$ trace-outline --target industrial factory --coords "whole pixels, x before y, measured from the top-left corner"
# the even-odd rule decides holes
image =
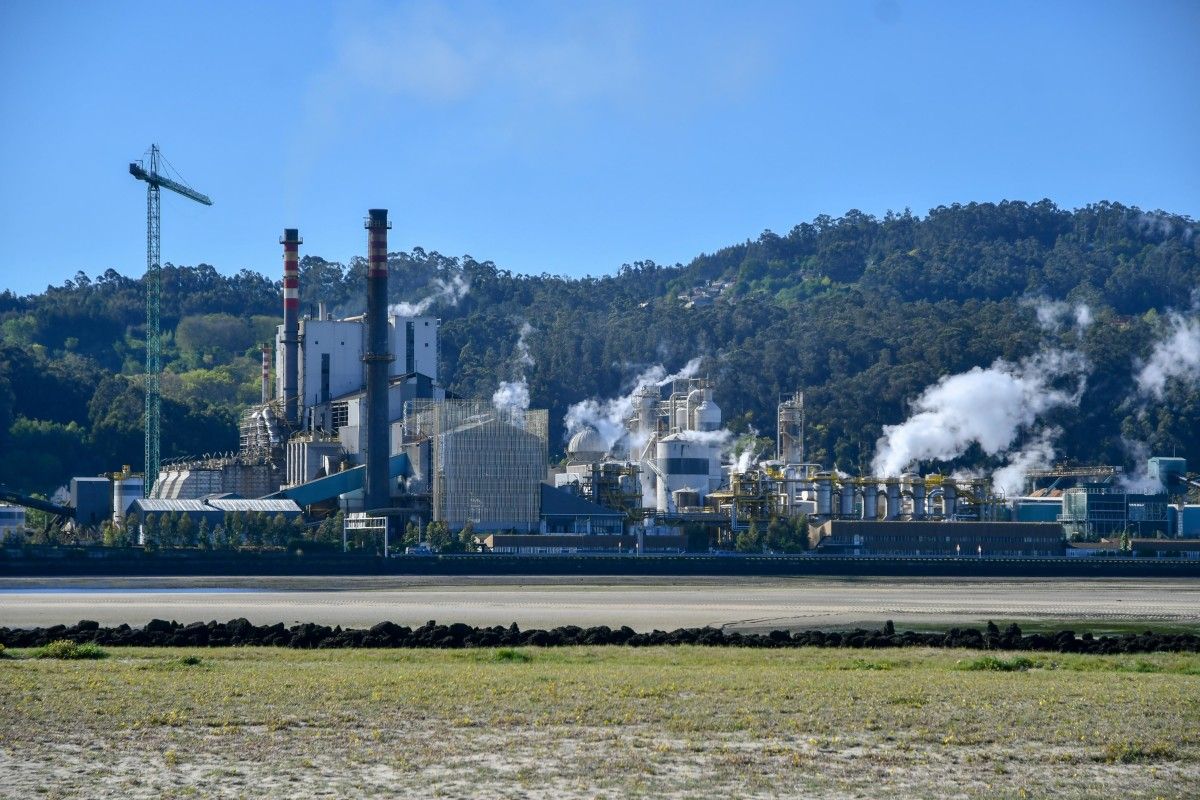
[[[766,457],[739,448],[714,398],[715,382],[692,371],[642,380],[606,420],[568,419],[569,437],[563,462],[551,465],[548,411],[453,396],[439,381],[439,319],[388,307],[388,211],[374,208],[367,214],[367,308],[357,316],[335,317],[319,302],[308,316],[300,314],[300,230],[289,227],[282,232],[282,319],[273,342],[262,347],[262,401],[243,411],[238,451],[164,463],[150,486],[127,467],[110,475],[72,479],[69,501],[57,504],[9,495],[0,498],[19,505],[0,508],[0,533],[11,537],[27,505],[82,529],[156,517],[187,518],[212,530],[238,515],[260,514],[298,531],[341,516],[344,538],[374,539],[387,554],[405,531],[439,522],[443,529],[472,537],[475,548],[494,553],[671,552],[745,549],[758,533],[784,522],[800,548],[819,554],[870,556],[1038,557],[1152,551],[1146,541],[1200,537],[1200,506],[1186,504],[1188,490],[1198,487],[1182,458],[1150,458],[1136,493],[1117,467],[1063,468],[1029,472],[1022,497],[1001,497],[985,477],[907,473],[889,477],[853,476],[806,460],[804,395],[796,391],[778,404],[774,453]],[[1200,555],[1187,547],[1177,548],[1180,558]]]

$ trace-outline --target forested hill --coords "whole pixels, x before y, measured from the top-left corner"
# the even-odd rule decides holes
[[[1162,452],[1189,450],[1200,460],[1200,391],[1194,383],[1170,380],[1161,399],[1135,396],[1134,368],[1169,331],[1169,310],[1190,311],[1200,276],[1200,226],[1183,217],[1105,203],[1070,212],[1045,202],[942,206],[923,217],[894,213],[880,219],[854,211],[798,225],[783,236],[771,233],[670,268],[646,262],[623,266],[614,276],[578,279],[513,274],[489,262],[417,250],[390,255],[392,302],[416,301],[464,279],[470,288],[455,306],[439,300],[428,311],[442,317],[441,377],[459,395],[489,397],[499,382],[521,376],[515,345],[523,322],[534,327],[527,340],[534,366],[524,368],[534,406],[551,408],[552,449],[562,450],[564,410],[580,399],[613,397],[627,390],[634,375],[654,363],[674,370],[696,355],[717,383],[716,398],[732,428],[772,435],[779,396],[802,388],[807,395],[809,459],[855,472],[867,468],[883,425],[902,422],[914,398],[940,377],[1004,359],[1018,360],[1057,340],[1084,353],[1091,367],[1079,405],[1052,412],[1045,422],[1062,427],[1057,450],[1081,462],[1121,462],[1128,459],[1123,437]],[[70,476],[140,464],[143,296],[139,280],[110,271],[94,278],[83,275],[32,297],[0,296],[0,482],[44,492]],[[164,457],[236,448],[236,409],[258,398],[258,347],[271,336],[282,306],[276,264],[230,277],[205,266],[164,268]],[[342,264],[307,255],[302,262],[301,297],[306,308],[324,300],[334,312],[360,313],[364,305],[365,262]],[[1093,322],[1084,331],[1048,330],[1037,323],[1037,304],[1055,300],[1088,305]]]

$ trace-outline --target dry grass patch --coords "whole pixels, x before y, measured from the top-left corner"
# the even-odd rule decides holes
[[[1186,797],[1200,777],[1200,655],[1153,654],[1127,658],[1055,654],[1028,657],[1029,664],[976,667],[978,652],[933,650],[883,654],[836,650],[754,650],[695,648],[582,648],[442,651],[293,651],[264,648],[194,650],[114,649],[102,662],[34,660],[21,653],[0,663],[0,770],[14,796],[34,795],[38,786],[55,785],[66,798],[113,794],[134,798],[199,794],[219,797],[418,796],[647,797],[993,797]]]

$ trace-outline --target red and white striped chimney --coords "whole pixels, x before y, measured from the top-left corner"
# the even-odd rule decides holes
[[[283,340],[283,390],[286,420],[293,428],[299,424],[298,350],[299,340],[299,246],[302,242],[297,229],[285,229],[280,241],[283,246],[284,274],[283,283],[284,323]]]

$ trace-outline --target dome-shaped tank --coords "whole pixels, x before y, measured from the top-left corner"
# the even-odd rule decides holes
[[[600,461],[604,456],[608,449],[603,439],[595,429],[590,427],[585,427],[573,435],[567,446],[567,454],[575,461]]]

